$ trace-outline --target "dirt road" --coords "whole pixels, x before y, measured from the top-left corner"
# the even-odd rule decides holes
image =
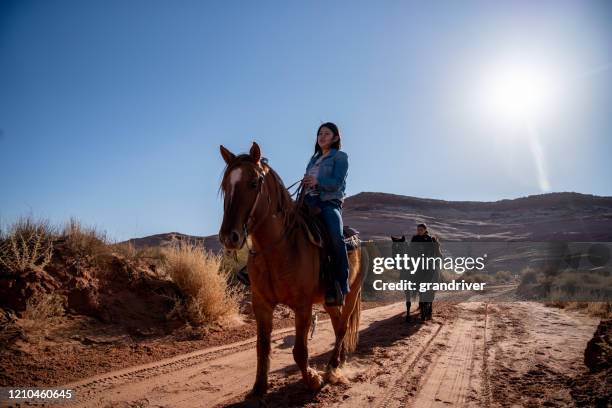
[[[597,323],[595,319],[529,302],[491,303],[496,298],[503,299],[508,291],[500,290],[472,301],[455,304],[442,302],[434,304],[434,320],[424,324],[403,322],[403,304],[399,303],[364,311],[362,316],[360,342],[357,352],[345,366],[344,372],[350,381],[348,385],[326,386],[317,394],[306,390],[292,358],[293,329],[274,331],[269,393],[266,399],[269,406],[351,406],[399,407],[458,406],[565,405],[573,403],[566,381],[584,369],[581,362],[583,350]],[[243,406],[242,400],[252,385],[255,374],[255,338],[246,341],[216,348],[203,350],[150,364],[105,374],[68,385],[75,390],[77,400],[74,407],[190,407]],[[322,321],[310,343],[311,365],[320,370],[324,369],[333,340],[333,332],[329,321]]]

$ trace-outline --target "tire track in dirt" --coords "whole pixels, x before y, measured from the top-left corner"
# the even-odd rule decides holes
[[[97,376],[81,381],[65,385],[64,388],[72,388],[77,399],[62,406],[80,406],[93,400],[100,394],[118,385],[139,382],[162,375],[187,368],[229,355],[237,351],[256,347],[256,338],[247,340],[229,345],[194,352],[160,361]],[[294,328],[287,328],[273,332],[271,341],[280,341],[286,334],[294,332]]]
[[[434,406],[447,406],[451,404],[459,406],[489,406],[489,384],[487,369],[483,366],[487,337],[487,309],[489,301],[500,298],[513,298],[514,286],[505,285],[484,293],[473,295],[463,294],[463,303],[457,305],[447,304],[445,300],[434,305],[436,332],[434,337],[429,337],[424,341],[429,323],[423,325],[423,329],[410,334],[405,341],[399,341],[389,349],[389,354],[402,363],[397,364],[393,361],[388,362],[397,373],[389,384],[382,388],[371,387],[376,380],[370,381],[369,400],[375,407]],[[345,396],[347,404],[337,404],[337,406],[364,406],[365,400],[349,392]],[[400,358],[397,353],[391,349],[398,349]],[[456,300],[454,295],[451,300]]]
[[[250,388],[254,379],[256,355],[255,351],[256,339],[251,339],[230,345],[190,353],[161,361],[97,376],[64,386],[75,390],[76,399],[68,404],[63,403],[62,406],[93,407],[125,401],[132,405],[147,406],[155,405],[184,406],[212,406],[246,393]],[[294,375],[296,370],[291,351],[293,344],[293,327],[272,332],[271,378]],[[310,353],[314,356],[325,354],[331,350],[334,337],[330,321],[326,320],[319,323],[315,337],[310,343]],[[401,311],[401,304],[394,304],[364,311],[362,315],[362,327],[366,328],[390,314],[395,314]]]
[[[75,390],[76,400],[63,406],[89,407],[124,402],[128,405],[149,406],[155,405],[180,406],[204,405],[209,406],[240,400],[250,388],[254,379],[256,338],[252,338],[235,344],[198,351],[153,363],[117,371],[66,385]],[[361,334],[362,338],[354,364],[349,363],[344,371],[351,381],[363,382],[369,376],[378,383],[375,395],[386,395],[381,391],[390,384],[397,384],[398,392],[402,379],[426,356],[435,355],[429,349],[438,350],[443,343],[433,343],[445,327],[445,332],[451,331],[453,306],[445,305],[443,301],[437,309],[447,311],[437,316],[438,322],[406,326],[402,320],[403,302],[364,311],[362,315]],[[294,328],[288,328],[273,332],[270,381],[271,401],[274,406],[274,395],[283,402],[286,394],[300,394],[300,377],[291,354]],[[333,342],[333,331],[328,320],[319,324],[315,338],[310,343],[311,362],[317,369],[323,369]],[[319,396],[307,395],[295,397],[316,405],[320,401],[327,403],[341,403],[346,398],[343,387],[328,387]],[[402,394],[401,401],[411,396]]]
[[[433,338],[420,351],[417,356],[402,373],[394,385],[394,391],[388,391],[377,407],[397,407],[412,406],[417,407],[454,406],[490,406],[490,391],[488,369],[486,365],[488,305],[490,301],[501,297],[512,298],[515,286],[497,287],[490,292],[474,295],[464,294],[463,302],[455,307],[459,315],[454,319],[445,318],[437,332],[435,342]],[[418,342],[418,335],[410,339]],[[444,302],[436,304],[439,308]]]
[[[497,406],[500,402],[498,394],[505,395],[504,400],[522,402],[551,400],[529,396],[525,401],[525,392],[532,393],[529,383],[558,385],[563,376],[556,375],[548,380],[549,374],[558,371],[560,375],[570,356],[564,357],[563,349],[570,347],[573,356],[579,354],[579,349],[592,324],[545,307],[529,303],[493,303],[492,300],[508,294],[505,288],[480,297],[477,301],[458,304],[439,302],[434,305],[434,318],[431,322],[405,324],[403,318],[404,304],[397,303],[363,311],[360,329],[360,341],[357,351],[342,369],[350,384],[334,386],[327,385],[319,392],[308,391],[301,382],[301,376],[293,360],[293,327],[273,332],[269,394],[266,398],[267,406],[350,407],[373,406],[380,408],[443,406]],[[76,391],[76,400],[70,405],[63,403],[56,406],[98,407],[103,406],[142,407],[245,406],[242,402],[255,378],[255,338],[238,343],[195,352],[149,364],[117,371],[66,385]],[[310,345],[311,366],[322,371],[328,359],[334,337],[330,322],[322,321]],[[501,379],[509,377],[518,380],[516,386],[507,384]],[[562,328],[572,328],[571,337],[560,335]],[[554,358],[549,364],[541,358],[549,355]],[[568,401],[565,393],[559,401]]]
[[[421,359],[430,348],[431,344],[439,334],[443,326],[440,324],[436,323],[437,327],[433,333],[428,337],[423,347],[415,354],[408,354],[404,360],[400,363],[403,365],[407,363],[408,365],[405,370],[401,371],[395,380],[391,388],[390,386],[389,392],[379,403],[375,405],[378,408],[389,408],[395,406],[398,401],[396,399],[398,393],[404,396],[407,392],[404,388],[406,382],[405,378],[415,367],[421,360]]]
[[[490,374],[488,365],[489,355],[488,345],[489,341],[489,332],[488,328],[489,324],[489,315],[488,311],[489,307],[489,303],[486,303],[485,306],[484,326],[483,343],[483,349],[482,372],[482,379],[483,383],[482,387],[483,405],[485,408],[489,408],[491,404],[491,393]]]
[[[483,304],[479,302],[459,305],[457,319],[445,321],[439,328],[435,336],[420,352],[417,359],[413,361],[401,375],[395,387],[403,392],[391,392],[385,396],[382,402],[379,406],[389,408],[412,406],[417,407],[454,406],[482,406],[481,375],[482,350],[480,346],[484,328],[482,318]]]

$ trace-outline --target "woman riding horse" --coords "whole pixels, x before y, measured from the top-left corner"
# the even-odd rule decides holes
[[[321,125],[317,132],[317,140],[315,144],[315,151],[308,164],[302,181],[305,187],[303,192],[305,205],[320,208],[320,217],[325,224],[330,238],[334,261],[334,286],[329,289],[326,294],[326,306],[340,306],[344,304],[344,296],[350,291],[348,283],[349,271],[349,265],[346,246],[344,241],[343,230],[342,209],[348,169],[348,155],[341,150],[341,136],[338,128],[334,123],[328,122]]]
[[[279,176],[262,158],[259,146],[254,142],[248,154],[235,155],[224,147],[220,146],[221,155],[227,164],[220,187],[224,196],[224,208],[223,219],[219,234],[220,241],[228,250],[236,250],[248,244],[249,254],[247,263],[251,288],[253,310],[257,324],[257,375],[250,396],[259,399],[266,393],[270,359],[273,312],[276,305],[285,304],[294,311],[296,332],[293,354],[304,381],[312,389],[319,389],[324,381],[317,371],[309,367],[307,345],[313,304],[324,303],[326,286],[320,275],[322,255],[321,248],[311,240],[305,226],[302,212],[298,210]],[[330,317],[335,336],[335,342],[326,371],[326,379],[332,383],[345,381],[339,368],[347,353],[354,351],[357,345],[361,299],[362,272],[361,267],[362,248],[358,247],[348,253],[348,284],[343,288],[347,294],[343,306],[324,306]],[[325,141],[335,137],[322,136],[321,154],[329,147],[328,155],[319,164],[319,173],[315,180],[311,178],[306,179],[309,188],[316,188],[320,193],[333,191],[330,179],[337,179],[334,175],[346,172],[346,155],[336,151],[333,159],[331,145]],[[344,191],[344,175],[340,187],[334,191]],[[328,195],[318,198],[324,203]]]

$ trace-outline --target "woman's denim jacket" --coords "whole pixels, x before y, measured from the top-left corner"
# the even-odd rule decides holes
[[[337,199],[342,202],[344,199],[346,184],[346,180],[348,169],[348,156],[345,152],[332,148],[326,157],[323,158],[320,164],[317,180],[318,183],[317,188],[320,194],[321,201],[327,201]],[[310,160],[305,171],[308,172],[317,159],[319,158],[321,153],[316,153]]]

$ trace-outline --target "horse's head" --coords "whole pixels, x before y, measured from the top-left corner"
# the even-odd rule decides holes
[[[222,223],[219,233],[219,240],[227,249],[238,249],[244,245],[247,233],[247,226],[256,209],[258,198],[261,194],[264,180],[267,170],[261,163],[261,152],[257,143],[253,142],[249,154],[242,154],[237,156],[221,145],[220,152],[227,166],[222,179],[221,187],[224,197],[224,214]]]

